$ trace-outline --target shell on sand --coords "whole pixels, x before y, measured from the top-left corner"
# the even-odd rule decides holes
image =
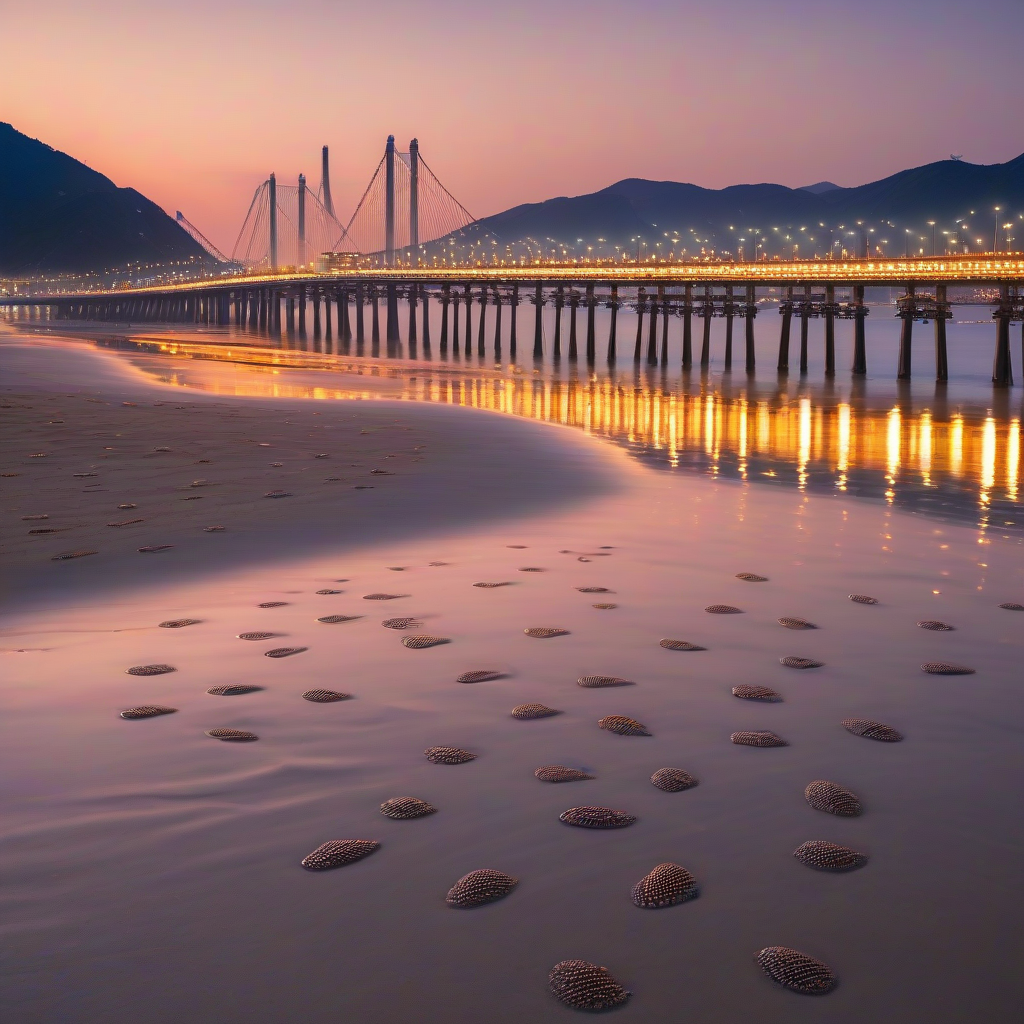
[[[335,589],[326,588],[315,591],[316,595],[335,595],[343,593],[343,591]]]
[[[634,904],[639,907],[652,909],[670,906],[692,899],[699,894],[699,889],[693,875],[678,864],[667,862],[658,865],[647,875],[633,886],[632,897]]]
[[[272,498],[281,498],[293,496],[292,492],[289,492],[281,490],[273,490],[265,493],[265,497]]]
[[[21,521],[39,521],[46,520],[49,518],[48,514],[33,514],[21,516]]]
[[[652,775],[650,780],[654,786],[666,792],[680,792],[698,785],[698,780],[684,770],[675,768],[663,768],[658,770]]]
[[[184,619],[168,620],[159,623],[159,628],[180,628],[194,624],[198,624],[201,620],[190,618],[182,618]]]
[[[91,555],[97,554],[97,550],[76,550],[78,551],[65,552],[51,557],[51,560],[60,561],[74,559]]]
[[[766,975],[779,984],[794,991],[805,994],[826,994],[835,987],[836,979],[832,971],[823,963],[807,955],[786,947],[772,946],[761,950],[756,956],[757,962]]]
[[[272,658],[281,658],[306,651],[308,647],[284,647],[280,648],[275,648],[264,652],[265,656]]]
[[[733,744],[757,747],[780,747],[788,745],[786,741],[771,731],[739,731],[731,734],[730,740]]]
[[[351,699],[351,695],[337,691],[322,689],[313,689],[305,691],[301,696],[304,699],[311,702],[322,703],[328,703]]]
[[[158,545],[147,545],[137,548],[138,553],[157,553],[166,550],[172,549],[175,545],[167,544],[162,544]]]
[[[606,593],[611,592],[609,588],[598,586],[594,586],[590,587],[575,587],[576,590],[582,593]]]
[[[550,638],[568,635],[570,631],[565,629],[553,627],[530,627],[523,630],[527,636],[535,638]]]
[[[877,599],[868,595],[856,594],[852,594],[848,597],[853,602],[866,605],[874,605],[879,603]]]
[[[123,503],[116,506],[120,510],[125,510],[137,508],[137,504],[133,503]]]
[[[133,666],[125,670],[127,674],[135,676],[151,676],[170,673],[176,671],[175,667],[165,664],[153,664],[147,665]]]
[[[571,959],[556,964],[549,973],[549,985],[554,995],[564,1003],[575,1009],[597,1011],[608,1009],[625,1003],[631,995],[605,968],[583,960]]]
[[[1000,608],[1007,610],[1024,611],[1024,604],[1016,602],[1004,602],[999,605]]]
[[[805,797],[807,801],[814,809],[839,816],[849,817],[861,815],[862,806],[859,800],[852,792],[833,782],[824,780],[816,780],[808,785],[805,790]]]
[[[542,766],[535,770],[535,777],[539,780],[551,783],[560,783],[574,781],[589,780],[596,777],[579,770],[559,765],[552,766]]]
[[[276,633],[264,631],[252,631],[243,633],[237,635],[237,638],[252,641],[259,641],[269,639],[281,635]]]
[[[684,640],[672,639],[661,639],[658,644],[665,649],[675,651],[701,651],[706,650],[706,648]]]
[[[815,624],[803,619],[794,617],[781,617],[776,621],[781,625],[787,628],[795,630],[809,630],[818,628]]]
[[[268,601],[266,602],[261,602],[257,607],[264,608],[271,608],[284,606],[288,604],[288,602],[282,601]]]
[[[363,600],[391,600],[409,596],[408,595],[381,593],[373,593],[364,595]]]
[[[629,717],[618,715],[609,715],[599,720],[598,724],[600,728],[622,735],[633,736],[647,736],[651,735],[644,725]]]
[[[540,567],[523,567],[517,571],[524,572],[532,572],[534,573],[547,571]]]
[[[503,587],[513,585],[512,582],[504,581],[499,582],[478,582],[473,584],[474,587],[488,589]]]
[[[560,714],[561,712],[542,704],[534,703],[529,703],[516,706],[512,709],[511,716],[517,719],[523,720],[543,718]]]
[[[447,894],[446,901],[449,906],[460,908],[467,908],[481,905],[504,898],[515,888],[519,880],[511,875],[492,869],[479,869],[469,873],[458,880]]]
[[[436,764],[455,765],[465,763],[474,759],[478,756],[464,749],[445,746],[438,746],[425,749],[424,754],[429,761]]]
[[[226,528],[222,525],[214,525],[203,528],[204,532],[224,532]]]
[[[853,734],[867,738],[884,742],[898,742],[904,738],[900,732],[888,725],[869,720],[852,718],[841,721],[842,726]]]
[[[804,843],[794,851],[794,857],[807,866],[823,871],[848,871],[864,866],[868,860],[867,856],[851,849],[826,841],[809,841]]]
[[[452,639],[442,637],[423,635],[407,636],[402,638],[401,643],[406,647],[412,649],[423,649],[450,643]]]
[[[579,678],[577,682],[580,687],[589,688],[598,688],[636,685],[633,681],[618,677],[601,675],[587,675]]]
[[[116,522],[112,522],[105,524],[109,527],[123,527],[144,522],[146,520],[139,518]]]
[[[219,740],[233,742],[248,742],[257,740],[258,736],[252,732],[230,728],[216,728],[206,731],[206,735]]]
[[[473,670],[460,674],[455,681],[459,683],[475,683],[493,680],[503,678],[505,674],[499,671],[487,670]]]
[[[211,695],[225,696],[242,695],[263,690],[262,686],[247,684],[225,684],[208,688],[206,692]]]
[[[558,818],[564,823],[578,827],[597,829],[611,829],[628,827],[637,821],[637,817],[626,812],[608,808],[592,806],[581,806],[567,809]]]
[[[787,656],[780,659],[780,663],[785,666],[796,669],[805,669],[823,667],[823,663],[813,659],[795,656]]]
[[[920,627],[932,631],[952,631],[954,627],[946,623],[936,620],[923,620],[916,623]]]
[[[519,544],[512,544],[510,545],[506,545],[507,548],[512,549],[524,549],[528,546]]]
[[[975,673],[975,669],[969,667],[951,663],[939,662],[928,662],[921,665],[922,670],[929,674],[950,675],[967,675]]]
[[[742,610],[734,606],[722,604],[714,604],[708,606],[704,609],[707,613],[716,614],[738,614],[742,613]]]
[[[326,870],[346,865],[359,860],[375,852],[380,846],[380,842],[368,840],[333,840],[323,844],[303,859],[300,865],[309,870]]]
[[[781,695],[773,689],[768,687],[755,685],[739,685],[732,688],[733,695],[741,699],[748,700],[754,700],[768,702],[778,702],[782,700]]]
[[[382,620],[381,624],[385,627],[391,629],[401,630],[420,625],[416,619],[409,617],[398,617]]]
[[[362,616],[344,615],[328,615],[326,616],[318,617],[316,621],[327,624],[331,624],[350,621],[360,618]]]
[[[619,606],[615,603],[596,603],[592,605],[592,607],[599,610],[610,610],[615,609]]]
[[[426,802],[414,797],[398,797],[388,799],[380,805],[380,811],[384,816],[397,820],[407,820],[429,815],[436,812],[437,808]]]
[[[768,578],[754,573],[743,572],[736,574],[735,578],[749,582],[764,582],[768,581]]]
[[[120,712],[120,717],[127,720],[142,719],[175,713],[179,709],[164,706],[152,705],[144,705],[127,709]]]

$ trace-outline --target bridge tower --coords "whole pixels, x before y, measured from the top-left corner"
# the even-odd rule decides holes
[[[276,180],[275,174],[271,173],[269,179],[269,249],[270,267],[272,271],[278,270],[278,232],[277,209]]]
[[[410,191],[410,244],[417,266],[420,262],[418,249],[419,243],[418,199],[419,155],[418,140],[414,138],[409,145]]]
[[[306,177],[300,173],[298,180],[298,262],[301,267],[306,264],[306,219],[305,215],[306,203]]]
[[[386,195],[385,202],[385,265],[390,266],[394,265],[395,245],[395,189],[396,185],[395,176],[395,140],[393,135],[388,135],[385,154]]]
[[[329,159],[328,146],[324,145],[322,148],[322,179],[321,186],[323,198],[323,204],[327,212],[332,218],[336,218],[336,216],[331,195],[329,173]]]

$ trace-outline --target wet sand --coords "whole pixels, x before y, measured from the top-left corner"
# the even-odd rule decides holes
[[[381,535],[367,531],[249,565],[193,563],[192,578],[128,575],[91,593],[54,587],[4,620],[0,728],[5,801],[0,918],[8,951],[4,998],[20,1021],[392,1022],[563,1021],[572,1015],[547,992],[547,970],[571,956],[605,965],[634,995],[617,1014],[636,1021],[945,1022],[1013,1020],[1019,1008],[1021,813],[1020,613],[997,608],[1024,595],[1019,544],[895,512],[883,505],[654,473],[580,435],[482,414],[404,406],[400,414],[414,433],[465,421],[458,443],[486,449],[492,423],[509,429],[499,470],[515,474],[535,428],[549,456],[547,506],[501,510]],[[829,964],[840,986],[819,999],[775,987],[753,961],[766,945],[790,945]],[[699,898],[664,910],[639,910],[629,889],[661,861],[677,861],[697,877]],[[507,899],[473,910],[451,910],[443,897],[461,875],[486,866],[521,879]],[[377,854],[331,873],[304,872],[298,861],[324,841],[351,837],[381,841]],[[791,855],[810,839],[832,840],[869,855],[868,865],[847,875],[813,872]],[[833,779],[862,798],[864,815],[845,820],[810,809],[802,793],[812,779]],[[624,809],[640,819],[628,829],[602,832],[565,827],[558,814],[581,803]],[[381,619],[412,615],[449,645],[410,651]],[[845,717],[875,718],[904,732],[905,741],[888,745],[853,736],[839,725]],[[416,821],[389,821],[377,811],[383,799],[410,794],[439,809]],[[660,767],[684,768],[701,780],[693,790],[665,794],[648,781]],[[730,732],[770,728],[790,744],[773,750],[732,745]],[[585,769],[596,779],[551,786],[532,774],[548,763]],[[596,726],[608,714],[628,715],[649,727],[652,737],[617,736]],[[422,750],[443,743],[480,755],[458,767],[429,764]],[[731,696],[738,683],[773,686],[784,702],[758,705]],[[128,723],[117,712],[142,702],[171,705],[177,714]],[[632,687],[584,690],[575,681],[590,672],[626,677]],[[252,730],[258,743],[221,744],[203,734],[216,726]],[[512,707],[539,701],[563,713],[540,721],[514,720]],[[972,676],[930,676],[919,666],[940,659],[975,667]],[[354,699],[322,706],[300,699],[312,686],[345,691]],[[266,687],[243,697],[211,697],[206,688],[239,681]],[[167,676],[130,677],[128,666],[163,662],[177,669]],[[453,681],[463,671],[486,668],[506,676],[469,686]],[[340,404],[336,416],[385,417],[389,409]],[[779,664],[786,654],[819,659],[825,666],[800,672]],[[541,641],[523,635],[528,626],[562,626],[569,635]],[[672,653],[658,646],[663,637],[691,640],[708,650]],[[278,661],[261,652],[282,644],[309,649]],[[818,630],[787,631],[779,616],[808,618]],[[564,485],[592,465],[590,492]],[[954,624],[951,633],[917,628],[927,618]],[[190,616],[199,624],[161,630],[159,621]],[[280,634],[254,643],[236,637],[251,629]],[[742,615],[706,614],[713,603],[738,606]],[[408,595],[388,602],[362,599],[374,591]],[[878,597],[875,607],[850,602],[851,592]],[[331,625],[316,620],[335,613],[362,617]],[[740,582],[737,572],[763,573],[766,583]],[[84,572],[90,559],[52,565]],[[161,441],[137,436],[142,453]]]

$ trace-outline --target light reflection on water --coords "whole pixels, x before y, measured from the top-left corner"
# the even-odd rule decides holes
[[[390,399],[474,407],[575,427],[623,445],[649,463],[729,478],[882,499],[897,507],[963,521],[1005,533],[1019,529],[1020,418],[1007,399],[1003,409],[953,405],[942,388],[924,396],[907,391],[875,408],[863,386],[840,388],[782,380],[771,385],[741,379],[668,377],[656,371],[561,376],[516,365],[477,368],[352,358],[304,352],[152,338],[100,342],[107,347],[214,363],[245,364],[250,372],[223,374],[143,360],[143,367],[168,384],[239,396],[326,399]],[[389,381],[387,387],[335,384],[325,375],[324,384],[281,378],[284,369],[325,370]]]

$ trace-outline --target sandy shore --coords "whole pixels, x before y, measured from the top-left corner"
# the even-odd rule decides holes
[[[4,995],[16,1024],[101,1022],[460,1024],[573,1020],[546,988],[549,967],[572,956],[606,965],[634,994],[616,1018],[647,1022],[760,1020],[769,1024],[951,1024],[1013,1020],[1020,1007],[1021,707],[1021,614],[997,606],[1023,597],[1020,545],[869,504],[648,471],[574,433],[459,410],[208,400],[164,406],[130,373],[98,403],[63,399],[64,416],[42,415],[31,362],[12,391],[43,420],[75,416],[81,464],[94,463],[122,416],[138,416],[119,497],[144,484],[166,532],[181,542],[165,554],[137,555],[134,541],[70,563],[50,563],[45,548],[12,551],[19,578],[71,569],[88,582],[36,591],[35,606],[8,612],[0,642],[1,929],[7,949]],[[249,564],[205,558],[205,517],[179,521],[176,502],[196,476],[222,481],[182,508],[217,501],[261,555]],[[767,945],[793,946],[831,965],[840,985],[825,998],[800,997],[767,981],[753,959]],[[661,861],[679,862],[698,879],[699,898],[665,910],[638,910],[629,889]],[[521,880],[506,900],[465,912],[445,906],[447,888],[473,868],[498,868]],[[843,876],[811,871],[791,853],[812,838],[841,843],[869,855],[867,866]],[[377,839],[379,852],[335,872],[306,873],[298,862],[323,841]],[[813,779],[835,780],[861,797],[864,815],[842,819],[810,809],[802,792]],[[559,813],[581,803],[623,809],[639,819],[628,829],[597,833],[560,824]],[[407,615],[450,644],[411,651],[382,619]],[[384,819],[379,803],[406,794],[430,801],[438,813],[411,822]],[[906,734],[902,743],[876,743],[843,730],[845,717],[878,719]],[[691,791],[665,794],[648,781],[660,767],[683,768],[701,780]],[[532,773],[550,763],[585,769],[594,780],[549,786]],[[479,756],[463,766],[432,765],[422,754],[431,745],[462,746]],[[770,728],[789,743],[774,750],[733,745],[731,732]],[[79,501],[77,464],[65,458],[48,500]],[[609,713],[635,717],[653,736],[621,737],[596,726]],[[775,687],[783,702],[757,705],[731,695],[737,683]],[[216,461],[165,466],[150,454],[176,428],[166,446]],[[325,532],[367,496],[381,503],[342,536]],[[168,704],[178,713],[130,723],[117,712],[140,703]],[[590,672],[626,677],[634,686],[585,690],[575,680]],[[204,735],[217,726],[254,731],[258,743],[222,744]],[[317,546],[302,549],[282,507],[293,501]],[[928,676],[920,665],[941,659],[975,668],[972,676]],[[354,699],[321,706],[300,698],[312,686],[345,691]],[[531,701],[562,712],[544,720],[516,721],[509,711]],[[294,426],[286,459],[250,451]],[[149,567],[185,554],[191,572],[155,580]],[[372,492],[351,491],[375,467],[402,466]],[[240,681],[264,688],[241,697],[212,696],[207,688]],[[468,686],[454,681],[467,669],[496,669],[503,678]],[[569,634],[545,641],[523,635],[527,626],[561,626]],[[823,667],[799,672],[779,663],[788,654],[818,659]],[[314,411],[341,436],[330,449],[311,424]],[[169,663],[174,673],[136,678],[128,666]],[[794,632],[778,624],[779,616],[803,616],[819,628]],[[667,652],[660,638],[689,639],[706,651]],[[321,483],[351,450],[343,485]],[[81,521],[100,538],[106,504]],[[279,661],[262,654],[278,644],[305,649]],[[475,452],[475,475],[459,476],[463,452]],[[295,492],[295,499],[262,499],[273,484]],[[707,614],[714,602],[738,606],[740,615]],[[160,629],[161,620],[195,617],[188,628]],[[918,628],[928,618],[954,625],[947,633]],[[276,634],[255,643],[237,637],[251,629]],[[851,592],[878,597],[875,607],[850,602]],[[765,583],[739,581],[737,572],[763,573]]]

